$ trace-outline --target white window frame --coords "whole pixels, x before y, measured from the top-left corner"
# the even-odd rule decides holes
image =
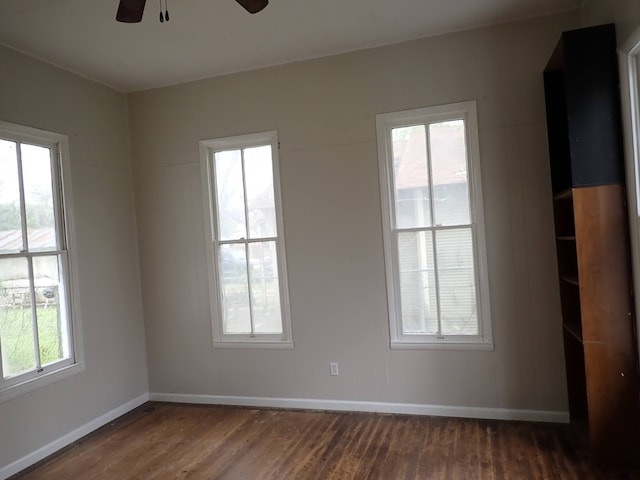
[[[5,380],[0,361],[0,403],[83,371],[85,367],[81,333],[80,310],[78,299],[75,245],[72,215],[73,210],[70,171],[69,146],[68,136],[8,122],[0,121],[0,139],[50,148],[53,153],[53,163],[52,176],[54,199],[54,208],[59,245],[58,250],[34,253],[27,251],[14,254],[0,254],[0,258],[17,257],[26,258],[44,254],[61,256],[61,281],[64,285],[65,295],[63,308],[67,315],[70,358],[43,366]]]
[[[618,51],[621,93],[621,107],[624,144],[625,172],[628,207],[632,269],[636,318],[636,329],[640,328],[640,26],[631,34]],[[638,348],[640,349],[640,335],[637,335]]]
[[[467,101],[458,103],[376,115],[380,182],[382,207],[383,235],[390,330],[390,347],[401,349],[458,349],[493,350],[491,323],[482,194],[476,101]],[[450,336],[403,333],[400,300],[399,262],[396,245],[395,212],[393,188],[394,182],[393,158],[391,132],[394,128],[460,119],[464,120],[466,128],[467,162],[471,222],[468,226],[472,229],[479,334]],[[438,231],[437,225],[430,228]]]
[[[200,141],[200,156],[207,250],[207,255],[213,340],[214,347],[225,348],[293,348],[289,295],[285,249],[279,166],[279,144],[276,131],[271,131]],[[223,330],[222,293],[218,279],[218,259],[216,253],[218,245],[216,193],[214,155],[218,151],[247,148],[271,145],[277,237],[273,239],[276,245],[282,326],[282,334],[225,334]]]

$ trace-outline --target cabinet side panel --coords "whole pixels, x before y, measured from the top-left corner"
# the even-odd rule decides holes
[[[565,50],[565,86],[571,159],[572,182],[574,186],[585,186],[624,183],[624,169],[622,152],[621,123],[615,29],[613,25],[605,25],[600,27],[564,32],[563,39]]]
[[[627,350],[633,348],[633,340],[630,268],[626,220],[626,211],[624,203],[624,188],[619,185],[611,185],[573,189],[578,267],[578,277],[582,310],[582,333],[584,342],[595,341],[618,345]]]
[[[638,464],[637,452],[640,445],[638,435],[639,423],[638,406],[637,377],[633,374],[627,375],[625,368],[635,361],[628,351],[611,344],[599,343],[585,343],[584,348],[589,418],[589,433],[592,455],[598,463],[615,465]]]
[[[632,313],[630,263],[624,194],[624,188],[620,184],[594,187],[576,188],[573,192],[575,217],[584,354],[590,442],[594,459],[603,464],[624,464],[637,462],[639,415],[637,356]]]

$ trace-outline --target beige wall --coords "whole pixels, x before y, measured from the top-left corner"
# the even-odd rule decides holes
[[[151,392],[241,396],[304,398],[563,411],[567,408],[553,237],[542,79],[541,73],[561,31],[577,27],[578,15],[567,15],[455,34],[132,94],[129,100]],[[495,352],[390,350],[383,257],[374,114],[473,99],[478,101],[481,153]],[[282,351],[241,349],[217,350],[212,349],[198,149],[199,140],[274,129],[279,132],[285,228],[295,349]],[[329,377],[328,362],[340,362],[340,377]]]
[[[111,90],[7,49],[0,46],[0,119],[69,135],[72,187],[75,205],[74,222],[76,226],[80,300],[86,367],[84,372],[10,400],[0,403],[0,468],[13,462],[148,391],[148,385],[133,203],[131,162],[126,97]]]

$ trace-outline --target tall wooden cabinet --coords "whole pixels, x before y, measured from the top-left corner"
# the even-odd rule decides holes
[[[564,32],[544,71],[548,137],[554,200],[555,227],[569,404],[572,423],[585,425],[588,429],[592,457],[600,463],[613,464],[637,463],[640,456],[640,413],[638,359],[636,346],[627,215],[620,117],[619,89],[615,29],[612,24]]]

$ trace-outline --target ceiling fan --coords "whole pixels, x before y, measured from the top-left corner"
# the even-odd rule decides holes
[[[146,0],[120,0],[119,6],[117,11],[116,20],[120,22],[129,23],[136,23],[142,20]],[[257,13],[263,9],[268,5],[268,0],[235,0],[251,14]]]

